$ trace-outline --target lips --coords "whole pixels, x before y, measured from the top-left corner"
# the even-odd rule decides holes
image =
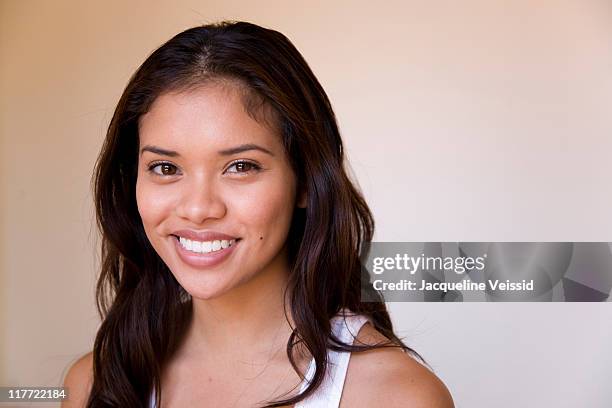
[[[174,246],[181,260],[185,263],[196,268],[210,268],[218,265],[225,261],[236,249],[240,240],[238,238],[233,245],[223,249],[207,253],[200,253],[191,251],[183,247],[179,240],[178,236],[173,236]]]

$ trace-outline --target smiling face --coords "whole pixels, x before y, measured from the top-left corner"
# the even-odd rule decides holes
[[[184,289],[195,298],[210,299],[223,295],[235,288],[243,288],[265,276],[279,276],[288,272],[285,244],[296,204],[296,178],[286,155],[278,131],[252,118],[245,110],[241,91],[236,84],[211,82],[194,90],[178,93],[166,93],[157,98],[147,113],[139,119],[139,157],[136,196],[138,208],[146,234],[153,247]]]

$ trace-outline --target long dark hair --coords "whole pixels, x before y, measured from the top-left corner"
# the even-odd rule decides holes
[[[345,172],[343,145],[330,101],[301,54],[283,34],[249,23],[228,21],[191,28],[178,34],[153,52],[132,76],[115,109],[92,179],[98,227],[101,232],[101,271],[97,285],[97,306],[103,322],[96,335],[93,352],[93,383],[87,407],[147,407],[154,388],[158,407],[161,400],[161,376],[164,366],[178,346],[191,318],[191,298],[179,284],[148,241],[137,208],[135,194],[139,145],[138,120],[162,93],[183,90],[213,80],[231,79],[244,84],[250,96],[245,104],[250,114],[263,104],[275,112],[284,147],[297,177],[299,187],[307,193],[307,207],[295,210],[288,238],[290,273],[287,290],[295,326],[287,344],[287,356],[298,374],[293,348],[300,343],[313,355],[316,365],[315,375],[305,392],[295,397],[270,402],[267,407],[295,404],[313,393],[323,380],[327,365],[327,350],[360,351],[380,347],[397,347],[418,356],[394,334],[391,321],[382,298],[377,302],[359,302],[364,272],[359,252],[372,237],[374,222],[366,202]],[[343,344],[331,334],[330,319],[343,308],[369,317],[375,327],[389,341],[375,345]]]

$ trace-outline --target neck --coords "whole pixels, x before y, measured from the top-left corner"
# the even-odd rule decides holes
[[[200,358],[206,355],[226,356],[230,354],[254,361],[269,359],[273,353],[279,358],[278,350],[284,350],[291,331],[292,317],[287,293],[287,317],[283,305],[283,296],[288,281],[289,269],[285,254],[284,253],[246,283],[214,299],[192,299],[193,317],[184,344],[183,353]]]

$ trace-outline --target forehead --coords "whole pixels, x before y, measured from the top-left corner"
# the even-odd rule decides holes
[[[271,114],[269,107],[261,103],[260,99],[246,93],[242,87],[228,82],[212,82],[185,91],[164,93],[155,100],[147,113],[139,119],[139,145],[155,145],[187,153],[204,153],[208,151],[245,143],[254,143],[262,145],[275,153],[280,153],[282,149],[281,138]]]

